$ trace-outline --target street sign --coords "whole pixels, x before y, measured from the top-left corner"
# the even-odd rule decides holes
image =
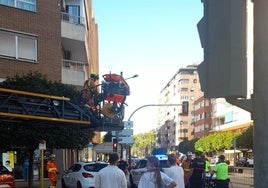
[[[133,136],[133,129],[123,129],[123,130],[119,132],[119,136],[122,137],[127,136],[125,137],[129,136]]]
[[[133,137],[121,137],[120,139],[119,137],[119,142],[117,143],[122,144],[133,144],[134,140],[133,142]]]
[[[133,121],[124,121],[124,127],[127,129],[133,128]]]

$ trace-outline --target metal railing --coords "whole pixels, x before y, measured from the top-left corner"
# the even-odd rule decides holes
[[[85,25],[85,21],[84,17],[79,16],[71,15],[65,12],[61,12],[61,20],[67,21],[67,22],[75,24],[81,24]]]
[[[233,184],[237,184],[244,185],[244,186],[248,185],[248,187],[253,187],[254,185],[254,168],[246,167],[231,167],[233,166],[229,167],[229,174],[230,182]]]
[[[63,67],[67,69],[70,69],[80,71],[84,71],[85,69],[86,63],[77,61],[69,60],[64,59],[63,62]]]

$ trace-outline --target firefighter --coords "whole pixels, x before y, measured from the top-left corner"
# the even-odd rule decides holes
[[[90,79],[89,79],[85,81],[83,91],[84,93],[82,94],[83,98],[87,100],[85,105],[86,107],[95,108],[96,99],[99,93],[96,82],[99,78],[99,75],[95,73],[91,73],[90,75]]]
[[[57,174],[59,174],[58,169],[57,171],[56,161],[55,163],[56,156],[53,154],[50,155],[50,160],[47,162],[46,167],[47,172],[48,170],[48,175],[50,182],[50,187],[48,188],[56,188],[57,180]]]
[[[189,187],[190,170],[190,164],[192,160],[192,152],[188,151],[186,155],[186,159],[183,160],[181,165],[184,171],[184,180],[185,186],[186,188]]]

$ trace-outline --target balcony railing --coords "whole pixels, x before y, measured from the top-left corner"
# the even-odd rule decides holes
[[[74,61],[70,60],[63,60],[62,75],[62,83],[74,85],[79,86],[83,86],[85,79],[86,81],[87,70],[86,68],[87,64],[83,62]]]
[[[69,60],[65,60],[64,58],[63,63],[63,67],[67,69],[70,69],[83,71],[85,70],[85,66],[87,66],[86,63],[77,61]]]
[[[85,25],[85,21],[84,17],[79,16],[71,15],[65,12],[61,12],[61,19],[70,23],[77,24],[81,24]]]

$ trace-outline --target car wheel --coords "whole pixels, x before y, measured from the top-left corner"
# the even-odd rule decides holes
[[[77,188],[82,188],[81,183],[79,182],[77,182]]]
[[[62,178],[61,185],[62,183],[62,188],[67,188],[67,187],[63,179]]]

